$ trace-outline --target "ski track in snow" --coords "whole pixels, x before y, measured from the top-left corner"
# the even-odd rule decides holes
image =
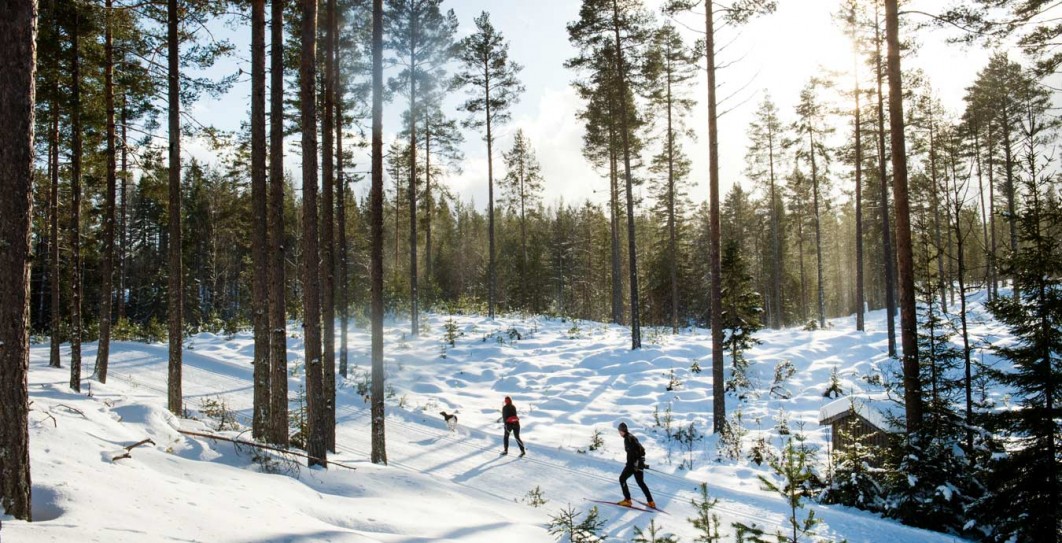
[[[498,541],[552,541],[545,529],[549,516],[568,504],[586,511],[585,499],[620,499],[618,479],[624,455],[614,426],[625,420],[649,451],[646,479],[657,503],[670,514],[656,518],[657,525],[689,542],[695,535],[689,522],[700,482],[707,482],[725,533],[732,533],[731,522],[753,523],[771,533],[787,524],[788,509],[782,499],[761,490],[757,477],[768,471],[745,460],[719,460],[711,423],[710,335],[704,330],[687,330],[676,336],[646,328],[646,347],[630,352],[626,329],[597,323],[530,317],[453,317],[460,333],[455,346],[443,348],[443,325],[451,317],[432,314],[421,338],[409,338],[406,322],[387,326],[385,369],[391,393],[387,400],[387,468],[369,464],[371,422],[368,407],[353,389],[367,375],[369,339],[364,329],[349,332],[351,377],[337,379],[336,462],[358,466],[358,472],[301,468],[297,477],[260,474],[225,443],[177,435],[175,427],[210,432],[202,423],[177,420],[165,412],[167,345],[112,342],[108,385],[88,380],[96,344],[84,344],[86,398],[66,389],[69,369],[47,369],[47,345],[31,348],[31,396],[38,410],[46,408],[55,425],[42,414],[31,415],[35,513],[44,520],[27,525],[4,516],[3,527],[13,541],[95,540],[102,541]],[[833,400],[821,396],[835,367],[845,390],[870,390],[861,378],[887,365],[883,310],[868,314],[866,333],[855,332],[853,317],[834,319],[827,331],[765,330],[756,335],[763,343],[747,352],[755,391],[744,401],[728,396],[728,415],[740,411],[750,438],[773,430],[783,416],[794,431],[802,428],[812,445],[824,446],[827,436],[817,423],[818,408]],[[245,427],[251,424],[253,338],[246,331],[231,338],[201,333],[187,341],[183,355],[183,390],[186,409],[197,410],[204,399],[221,398]],[[852,508],[809,504],[821,521],[819,535],[851,541],[956,541],[951,536],[907,527]],[[501,426],[497,421],[503,396],[511,395],[520,413],[527,457],[500,456]],[[703,436],[692,449],[693,470],[677,469],[688,453],[669,441],[655,421],[670,409],[674,429],[694,423]],[[646,526],[650,513],[600,508],[610,537],[630,541],[635,526]],[[988,344],[1007,340],[1005,332],[986,315],[979,297],[971,298],[972,336]],[[776,363],[791,361],[797,372],[783,385],[792,398],[775,398],[769,394]],[[108,456],[147,433],[157,444],[132,450],[130,459],[111,462]],[[289,336],[289,368],[302,369],[302,339]],[[549,503],[537,510],[522,503],[535,487]],[[447,430],[439,411],[457,412],[460,422],[454,433]],[[603,449],[585,452],[595,431],[602,433]],[[293,399],[303,379],[289,374],[289,390]],[[176,528],[178,520],[199,524],[193,531]],[[100,498],[117,504],[97,512]],[[672,392],[665,389],[673,375],[680,383]],[[102,449],[88,456],[71,448]],[[694,360],[702,366],[699,375],[689,371]],[[145,477],[127,481],[130,469]],[[177,520],[159,523],[177,509]],[[641,491],[630,481],[636,499]]]

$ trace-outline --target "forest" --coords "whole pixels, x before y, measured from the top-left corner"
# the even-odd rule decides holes
[[[549,180],[536,141],[515,122],[513,110],[534,82],[521,74],[539,59],[510,57],[510,40],[529,31],[504,28],[456,0],[7,0],[0,3],[0,235],[0,474],[0,505],[14,518],[30,520],[27,380],[30,344],[49,344],[51,367],[68,367],[72,391],[89,381],[107,382],[110,341],[162,342],[168,344],[168,410],[182,415],[181,371],[185,340],[196,333],[254,331],[254,440],[305,450],[311,465],[325,465],[336,446],[336,392],[351,366],[348,329],[371,329],[372,462],[386,465],[383,323],[406,322],[411,339],[426,331],[425,315],[539,315],[627,326],[632,351],[642,348],[644,334],[678,334],[695,327],[711,329],[712,432],[727,432],[727,402],[760,329],[825,330],[831,318],[853,315],[860,331],[868,311],[886,310],[888,353],[903,368],[893,384],[904,402],[904,432],[886,455],[894,469],[880,481],[859,457],[847,457],[850,487],[834,487],[827,498],[965,537],[1004,541],[1062,540],[1062,401],[1062,183],[1059,176],[1059,5],[1046,0],[975,0],[964,2],[835,0],[830,13],[850,46],[847,72],[821,71],[791,97],[739,89],[726,70],[743,60],[719,38],[772,15],[789,0],[571,0],[579,14],[565,25],[571,54],[562,65],[579,100],[580,153],[597,177]],[[991,52],[958,104],[941,101],[932,73],[907,67],[926,37]],[[967,334],[967,298],[983,290],[993,314],[1020,340],[993,351],[1014,364],[1012,372],[986,368]],[[305,335],[305,430],[292,433],[287,371],[290,327]],[[223,129],[196,114],[196,103],[235,91],[249,95],[238,130]],[[469,166],[465,153],[472,145],[484,152],[486,203],[448,185]],[[550,192],[559,183],[588,185],[598,197],[566,202]],[[1014,391],[1008,406],[979,404],[975,390],[990,385]],[[746,108],[751,120],[742,132],[719,131],[719,117]],[[744,156],[720,156],[719,141],[743,141]],[[876,504],[865,499],[868,486],[891,488]],[[907,486],[887,482],[898,474],[929,482]],[[82,359],[81,344],[98,343],[94,359]],[[941,499],[940,485],[949,486],[961,499]],[[499,2],[496,11],[529,9]]]

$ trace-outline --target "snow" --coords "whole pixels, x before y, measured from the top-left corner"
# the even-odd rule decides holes
[[[861,416],[878,428],[891,432],[899,432],[904,429],[898,424],[899,417],[903,417],[903,406],[885,392],[854,395],[836,400],[824,406],[820,410],[819,420],[825,420],[850,410]]]
[[[32,346],[29,381],[34,523],[1,517],[4,540],[31,543],[58,541],[176,541],[523,542],[555,541],[546,531],[550,517],[569,504],[582,512],[590,508],[587,499],[620,500],[618,480],[624,456],[616,425],[626,422],[648,451],[646,480],[659,506],[670,514],[655,516],[657,525],[689,542],[696,536],[689,522],[699,483],[706,482],[727,535],[733,522],[754,523],[772,532],[787,522],[787,503],[762,489],[756,475],[769,475],[764,466],[720,457],[717,436],[711,434],[712,391],[710,333],[706,330],[644,330],[645,348],[631,352],[627,329],[599,323],[530,316],[486,317],[432,314],[421,316],[429,325],[419,338],[408,337],[408,322],[389,322],[386,328],[387,421],[387,466],[369,463],[371,415],[356,387],[369,376],[369,331],[350,330],[351,376],[337,390],[337,451],[330,459],[356,468],[311,469],[273,454],[276,473],[266,472],[249,447],[179,434],[180,429],[250,440],[252,336],[246,331],[231,338],[199,333],[185,344],[183,379],[186,408],[201,420],[179,419],[166,411],[167,345],[113,342],[108,384],[85,378],[81,395],[69,390],[69,346],[63,346],[63,369],[48,368],[48,345]],[[821,450],[818,461],[824,472],[828,435],[818,424],[820,415],[852,406],[849,395],[836,401],[822,396],[835,367],[845,392],[864,399],[869,412],[882,391],[863,380],[888,365],[883,311],[867,314],[867,332],[854,331],[854,317],[833,319],[826,330],[764,330],[756,335],[763,343],[749,351],[751,391],[745,400],[727,397],[728,414],[742,413],[746,450],[759,435],[778,448],[784,444],[774,428],[783,420]],[[810,504],[823,523],[816,529],[821,536],[851,541],[942,542],[956,538],[905,526],[853,508]],[[519,410],[528,456],[501,456],[500,407],[508,394]],[[636,527],[646,527],[653,514],[599,505],[610,540],[630,541]],[[208,400],[220,401],[236,412],[244,431],[220,431],[198,412]],[[304,364],[297,324],[289,328],[289,386],[293,399],[301,387]],[[1004,338],[976,299],[971,300],[975,341]],[[784,385],[793,395],[786,400],[769,395],[776,364],[789,360],[797,371]],[[668,436],[693,423],[701,436],[689,451]],[[444,344],[445,324],[452,317],[460,334],[453,347]],[[459,415],[457,431],[449,432],[439,410]],[[538,508],[527,503],[536,489],[548,503]],[[84,343],[84,360],[95,359],[96,344]],[[605,446],[589,450],[597,431]],[[153,441],[128,451],[124,448],[147,438]],[[695,361],[704,371],[689,371]]]

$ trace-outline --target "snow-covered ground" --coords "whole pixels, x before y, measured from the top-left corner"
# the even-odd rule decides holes
[[[62,370],[47,367],[48,346],[33,346],[30,376],[30,420],[34,523],[4,517],[0,537],[11,542],[80,541],[160,541],[547,542],[549,517],[569,505],[583,512],[592,505],[586,499],[617,500],[622,498],[617,480],[625,456],[615,426],[625,421],[649,452],[646,480],[664,514],[599,506],[609,540],[631,541],[636,526],[645,528],[650,520],[687,542],[696,536],[690,522],[699,483],[706,482],[727,535],[733,522],[752,523],[773,533],[790,515],[782,499],[761,489],[757,475],[769,472],[743,458],[737,461],[721,458],[717,436],[711,434],[712,394],[710,336],[707,330],[643,330],[645,348],[631,352],[626,328],[590,322],[516,316],[497,318],[432,314],[419,338],[408,337],[408,322],[393,322],[386,329],[387,417],[387,467],[369,463],[370,439],[368,408],[356,388],[368,379],[368,333],[361,329],[351,330],[351,374],[337,392],[337,452],[329,459],[355,468],[308,469],[283,460],[272,462],[280,473],[266,473],[250,448],[179,434],[181,429],[249,439],[249,432],[217,431],[215,421],[179,419],[166,412],[167,347],[163,344],[112,343],[110,379],[106,386],[86,378],[80,395],[69,389],[69,347],[64,345]],[[864,380],[888,365],[883,311],[868,314],[866,332],[854,331],[854,318],[834,319],[827,331],[765,330],[756,335],[763,343],[749,352],[751,389],[743,399],[728,397],[728,414],[741,413],[746,451],[761,433],[780,448],[777,427],[782,420],[824,451],[818,457],[825,473],[827,433],[818,423],[820,409],[833,400],[822,396],[835,369],[845,391],[879,391]],[[250,333],[229,338],[202,333],[186,341],[183,382],[186,408],[195,413],[209,401],[224,402],[247,427],[252,398]],[[907,527],[852,508],[808,504],[822,521],[815,531],[825,538],[850,541],[931,542],[956,540],[949,536]],[[501,456],[500,407],[509,394],[520,412],[527,457]],[[975,296],[970,311],[972,334],[982,345],[1006,339]],[[289,341],[290,387],[293,399],[302,384],[302,342],[293,332]],[[671,430],[693,426],[697,434],[689,451],[666,435],[668,412]],[[789,360],[796,372],[779,385],[792,397],[770,393],[778,363]],[[439,411],[458,413],[458,430],[449,432]],[[83,346],[87,376],[95,356],[95,343]],[[452,348],[445,343],[448,322],[457,334]],[[124,459],[125,447],[150,437],[153,443],[133,448]],[[598,431],[604,446],[588,451]],[[532,493],[538,493],[547,503],[532,507]],[[634,498],[642,495],[631,479]]]

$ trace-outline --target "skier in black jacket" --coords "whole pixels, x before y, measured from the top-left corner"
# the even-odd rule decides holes
[[[626,423],[621,422],[618,427],[619,433],[624,440],[624,448],[626,452],[626,463],[619,480],[624,497],[617,505],[629,507],[632,505],[631,495],[626,480],[632,475],[645,496],[648,507],[656,509],[656,505],[648,488],[644,481],[645,457],[645,449],[641,445],[636,437],[629,433]]]
[[[514,406],[510,397],[505,396],[501,419],[504,423],[504,435],[503,442],[504,448],[501,454],[507,456],[509,445],[509,436],[512,432],[516,441],[520,448],[520,456],[524,456],[526,452],[524,445],[520,437],[520,425],[515,406]]]

